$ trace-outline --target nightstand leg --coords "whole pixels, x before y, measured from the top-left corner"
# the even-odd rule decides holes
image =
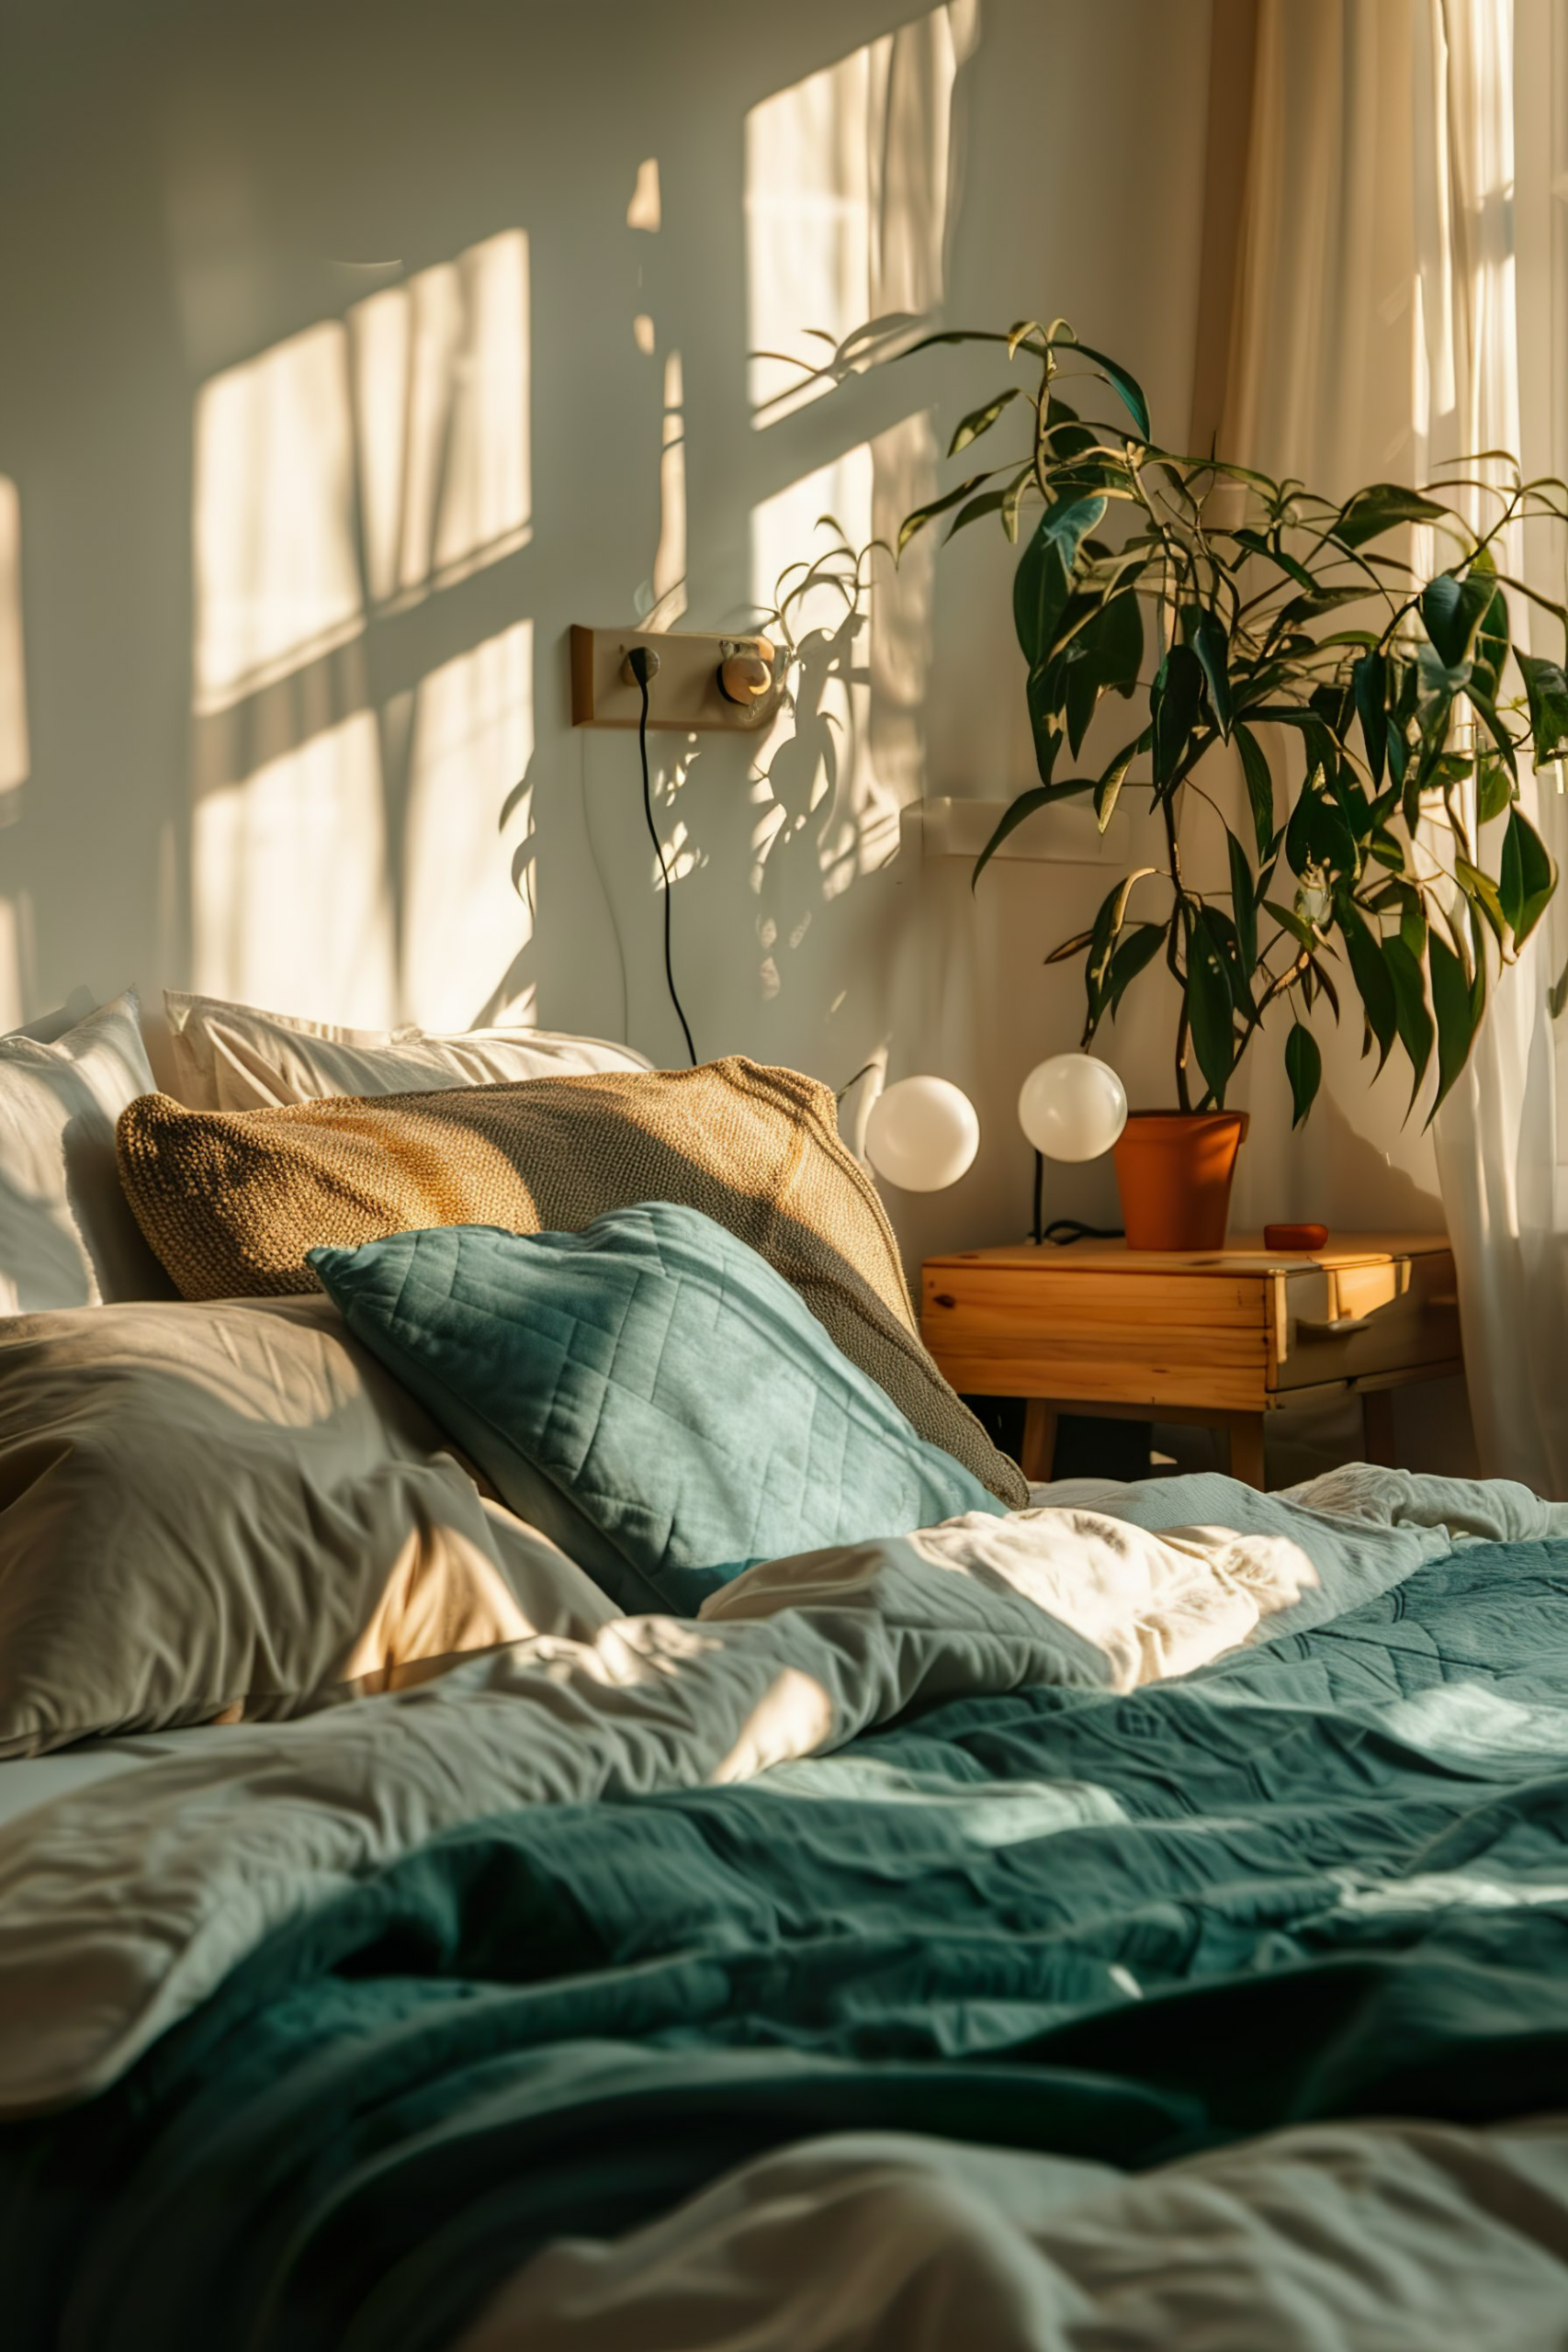
[[[1363,1443],[1368,1463],[1392,1467],[1396,1465],[1394,1430],[1393,1393],[1391,1389],[1362,1391]]]
[[[1052,1477],[1056,1433],[1057,1414],[1055,1405],[1044,1399],[1030,1398],[1026,1400],[1021,1466],[1026,1478],[1032,1483],[1047,1483]]]
[[[1229,1476],[1261,1491],[1265,1484],[1264,1437],[1264,1414],[1237,1411],[1228,1415]]]

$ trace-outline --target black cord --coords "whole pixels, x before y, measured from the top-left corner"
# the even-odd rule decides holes
[[[852,1087],[863,1078],[870,1074],[880,1067],[880,1062],[873,1061],[862,1066],[844,1084],[836,1091],[835,1101],[840,1103]]]
[[[1073,1219],[1061,1218],[1043,1224],[1043,1156],[1037,1148],[1034,1153],[1032,1238],[1036,1247],[1050,1244],[1063,1246],[1086,1238],[1103,1239],[1124,1238],[1124,1228],[1099,1228]]]
[[[653,813],[647,741],[647,733],[649,707],[649,687],[648,676],[639,670],[637,675],[641,699],[638,737],[645,817],[663,882],[663,955],[668,994],[682,1029],[691,1066],[697,1067],[698,1059],[691,1031],[675,985],[671,957],[671,876]]]

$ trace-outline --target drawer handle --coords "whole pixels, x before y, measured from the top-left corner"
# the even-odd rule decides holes
[[[1370,1328],[1381,1316],[1386,1315],[1389,1306],[1402,1304],[1397,1300],[1387,1302],[1364,1315],[1318,1320],[1301,1317],[1297,1319],[1296,1329],[1300,1337],[1315,1339],[1347,1336]],[[1430,1295],[1415,1301],[1420,1310],[1458,1307],[1458,1300],[1455,1295]]]
[[[939,1294],[934,1296],[933,1303],[936,1306],[946,1309],[951,1309],[955,1306],[956,1302],[953,1296],[944,1294]]]

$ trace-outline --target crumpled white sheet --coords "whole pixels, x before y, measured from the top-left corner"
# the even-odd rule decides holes
[[[670,2214],[612,2243],[567,2238],[524,2265],[451,2349],[457,2352],[1559,2352],[1568,2335],[1568,2119],[1474,2131],[1425,2123],[1348,2123],[1298,2128],[1129,2177],[1099,2164],[893,2133],[839,2134],[796,2143],[731,2172]]]
[[[1128,1483],[1087,1478],[1031,1486],[1031,1507],[1093,1511],[1178,1542],[1211,1539],[1221,1531],[1233,1537],[1293,1543],[1312,1566],[1294,1602],[1269,1613],[1246,1639],[1251,1643],[1304,1632],[1390,1589],[1427,1561],[1446,1556],[1459,1541],[1531,1542],[1568,1534],[1568,1504],[1546,1501],[1517,1482],[1459,1479],[1355,1462],[1290,1488],[1267,1494],[1221,1474],[1202,1473]]]

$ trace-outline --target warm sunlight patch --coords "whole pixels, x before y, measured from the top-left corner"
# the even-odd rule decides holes
[[[959,68],[975,46],[978,20],[975,0],[952,0],[756,105],[747,116],[745,168],[750,396],[756,424],[769,424],[829,387],[807,376],[854,327],[893,312],[927,317],[942,302],[951,189],[953,96]]]
[[[353,526],[354,456],[344,334],[340,322],[327,321],[207,383],[197,401],[195,423],[194,557],[196,609],[195,682],[197,708],[211,708],[344,641],[364,626]]]
[[[380,748],[375,713],[363,709],[237,782],[208,792],[197,801],[192,820],[193,983],[200,991],[286,1012],[377,1027],[395,1017],[395,945],[387,871]]]
[[[533,626],[526,619],[444,665],[421,682],[414,699],[409,757],[400,982],[400,1011],[429,1027],[461,1029],[514,1005],[528,983],[519,962],[532,937],[532,791],[524,782],[534,750]]]
[[[511,230],[470,247],[456,258],[368,297],[348,312],[367,573],[373,603],[408,602],[525,543],[530,523],[528,245],[524,231]]]

